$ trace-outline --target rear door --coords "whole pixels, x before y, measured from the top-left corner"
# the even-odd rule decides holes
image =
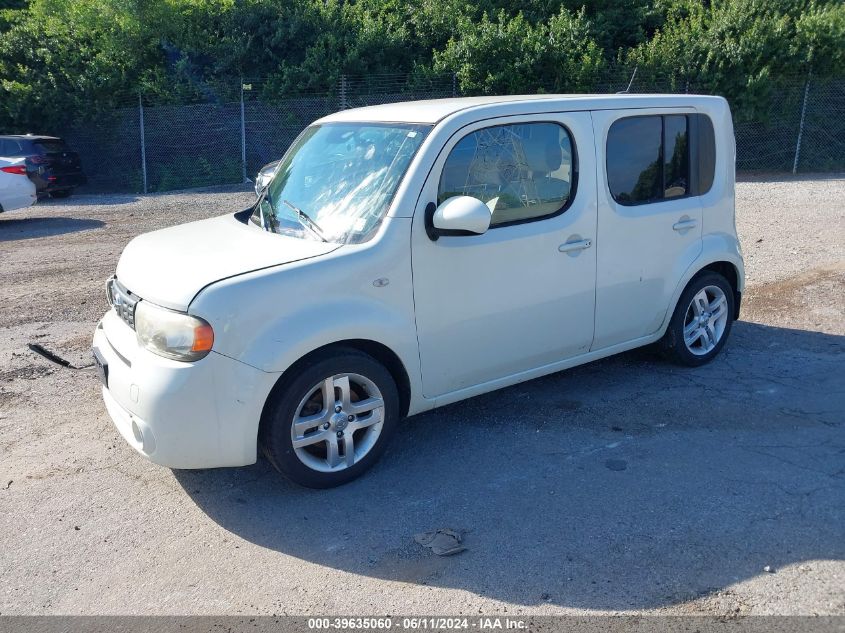
[[[690,172],[690,127],[695,125],[694,111],[690,109],[667,109],[596,111],[592,113],[597,147],[598,217],[596,310],[595,334],[592,349],[598,350],[653,334],[661,326],[676,286],[683,273],[701,252],[702,216],[700,197],[694,195]]]

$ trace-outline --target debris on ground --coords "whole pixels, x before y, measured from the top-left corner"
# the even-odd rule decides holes
[[[9,480],[7,484],[3,487],[3,490],[8,490],[12,484],[13,482],[13,480]]]
[[[28,343],[27,346],[30,350],[50,361],[67,368],[74,369],[86,369],[95,365],[91,363],[77,367],[65,359],[48,350],[38,343]]]
[[[448,556],[453,555],[465,550],[460,533],[448,528],[442,528],[434,531],[421,533],[414,536],[414,540],[421,545],[432,550],[433,553],[439,556]]]
[[[609,459],[605,461],[605,466],[609,469],[615,471],[622,471],[627,469],[627,461],[619,459]]]
[[[769,565],[765,565],[767,566],[764,566],[763,571],[767,573],[775,573],[775,568]]]

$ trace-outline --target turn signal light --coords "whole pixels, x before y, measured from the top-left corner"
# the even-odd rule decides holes
[[[211,325],[207,324],[203,324],[194,328],[194,341],[190,351],[195,352],[207,352],[212,349],[214,340],[214,333]]]

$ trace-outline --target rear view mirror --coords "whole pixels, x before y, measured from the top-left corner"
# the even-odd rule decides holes
[[[487,204],[475,198],[468,196],[458,196],[447,199],[437,207],[431,202],[426,209],[425,226],[429,238],[435,241],[442,235],[479,235],[484,233],[489,229],[492,213]]]

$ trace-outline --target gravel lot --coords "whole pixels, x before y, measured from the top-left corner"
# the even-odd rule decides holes
[[[706,367],[689,371],[665,364],[647,351],[636,351],[420,415],[405,423],[381,463],[364,478],[340,489],[320,492],[298,488],[278,477],[265,462],[239,469],[176,472],[148,464],[121,441],[104,411],[94,371],[61,368],[28,351],[27,343],[38,342],[77,364],[89,363],[93,327],[106,308],[103,287],[128,239],[148,230],[243,208],[254,196],[241,187],[150,196],[82,196],[0,216],[0,481],[0,614],[533,614],[610,612],[700,614],[845,614],[845,178],[747,179],[738,185],[738,223],[749,275],[743,314],[723,355]],[[463,531],[468,551],[439,559],[413,542],[413,534],[443,526]]]

